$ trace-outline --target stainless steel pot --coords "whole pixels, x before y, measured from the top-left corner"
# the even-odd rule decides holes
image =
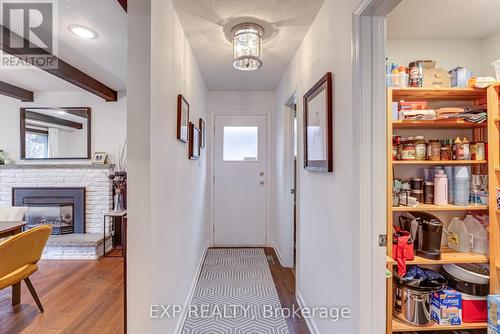
[[[416,326],[427,326],[431,324],[430,305],[432,292],[426,291],[421,291],[413,289],[394,283],[393,304],[393,312],[395,317],[403,321]]]

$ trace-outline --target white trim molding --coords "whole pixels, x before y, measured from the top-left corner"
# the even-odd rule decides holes
[[[181,334],[187,317],[187,312],[193,298],[199,279],[203,265],[203,264],[210,244],[208,240],[206,243],[197,267],[196,273],[194,277],[187,297],[180,317],[175,330],[174,333]]]
[[[310,333],[313,334],[320,334],[320,332],[313,318],[311,317],[304,317],[304,319],[308,328]],[[297,289],[296,294],[296,298],[297,302],[299,305],[300,309],[307,309],[307,306],[300,292]]]
[[[358,224],[355,232],[359,237],[359,241],[355,246],[353,251],[358,268],[356,277],[358,289],[355,289],[356,309],[352,311],[359,316],[355,323],[356,333],[373,334],[386,332],[386,280],[385,276],[386,260],[386,248],[378,246],[378,235],[386,233],[386,159],[381,157],[386,157],[386,119],[385,62],[385,17],[401,0],[366,0],[353,14],[353,88],[355,149],[356,183],[357,192],[354,199],[360,207],[355,220]]]

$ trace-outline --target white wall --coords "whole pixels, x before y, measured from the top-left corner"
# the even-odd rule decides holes
[[[129,55],[129,106],[129,172],[130,192],[129,203],[128,315],[129,333],[174,333],[180,319],[149,319],[149,304],[184,304],[188,295],[205,247],[207,243],[208,205],[207,156],[205,150],[198,161],[188,160],[187,145],[176,140],[176,108],[177,94],[182,93],[190,103],[190,120],[196,123],[200,117],[207,119],[207,90],[202,76],[171,2],[163,0],[140,0],[129,3],[128,13],[129,23],[128,45]]]
[[[102,99],[86,92],[35,92],[35,102],[25,103],[9,97],[4,96],[0,96],[0,104],[2,107],[2,113],[0,125],[0,148],[9,153],[10,157],[18,163],[41,163],[34,161],[20,161],[20,107],[90,107],[92,120],[92,152],[106,152],[116,156],[120,146],[124,144],[126,138],[127,116],[126,112],[127,106],[127,97],[125,92],[119,92],[119,98],[117,102],[106,102]],[[69,163],[82,162],[82,160],[44,160],[43,163]]]
[[[481,55],[481,66],[483,75],[487,75],[490,76],[495,77],[495,72],[494,67],[490,65],[494,61],[500,59],[500,31],[489,35],[482,39],[481,44],[482,48]]]
[[[298,102],[298,125],[302,124],[302,97],[327,71],[334,72],[334,173],[312,173],[304,171],[302,159],[302,129],[299,125],[299,155],[298,214],[299,218],[297,260],[297,289],[304,301],[309,307],[347,305],[356,309],[354,289],[358,270],[352,254],[359,253],[358,236],[354,234],[357,222],[353,221],[353,214],[357,209],[357,202],[352,185],[354,174],[354,150],[353,143],[354,135],[351,45],[352,29],[352,15],[360,1],[356,0],[326,0],[322,8],[277,87],[276,112],[273,125],[276,136],[276,162],[275,173],[279,179],[287,163],[283,158],[284,138],[283,132],[286,124],[284,105],[292,94],[297,90]],[[353,319],[336,321],[315,319],[315,323],[320,333],[355,333],[355,322],[362,321],[360,315],[354,315]],[[276,224],[276,232],[283,237],[276,240],[282,254],[286,257],[290,257],[293,233],[291,222],[279,220]],[[289,192],[288,188],[279,188],[274,190],[277,198],[286,198]]]
[[[474,76],[490,76],[495,77],[494,67],[490,65],[494,61],[500,59],[500,31],[491,34],[483,38],[471,39],[423,39],[387,40],[387,55],[394,61],[400,65],[407,67],[411,61],[422,59],[429,59],[437,61],[437,66],[447,70],[460,66],[465,67],[473,71]]]
[[[402,66],[408,67],[409,63],[416,60],[428,59],[438,61],[436,66],[445,70],[450,70],[456,67],[460,66],[468,68],[476,75],[482,75],[481,58],[481,48],[482,44],[480,39],[420,39],[408,40],[387,40],[387,54],[393,61]]]

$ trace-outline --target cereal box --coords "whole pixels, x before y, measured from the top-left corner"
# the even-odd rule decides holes
[[[458,326],[462,324],[462,296],[459,292],[450,289],[446,289],[441,291],[433,293],[431,300],[431,317],[437,324],[442,325],[456,325]]]
[[[488,305],[488,334],[500,334],[500,322],[499,324],[500,316],[500,295],[488,295],[487,299]]]

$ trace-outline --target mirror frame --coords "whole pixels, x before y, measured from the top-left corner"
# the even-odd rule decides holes
[[[87,107],[62,107],[58,108],[54,107],[24,107],[20,109],[20,160],[35,160],[33,161],[41,160],[78,160],[91,159],[92,154],[91,143],[91,108]],[[30,110],[37,110],[35,109],[48,110],[46,109],[55,110],[61,110],[66,111],[69,113],[73,112],[76,110],[82,110],[86,111],[87,115],[87,155],[83,157],[68,157],[46,158],[26,158],[26,112]]]
[[[304,104],[303,109],[303,132],[304,154],[304,169],[313,172],[333,172],[333,128],[334,124],[333,117],[333,75],[331,72],[327,72],[304,96],[303,101]],[[323,91],[325,91],[326,99],[325,107],[324,111],[326,115],[326,125],[325,123],[326,131],[326,160],[309,160],[308,153],[308,142],[307,138],[308,118],[308,103]]]

